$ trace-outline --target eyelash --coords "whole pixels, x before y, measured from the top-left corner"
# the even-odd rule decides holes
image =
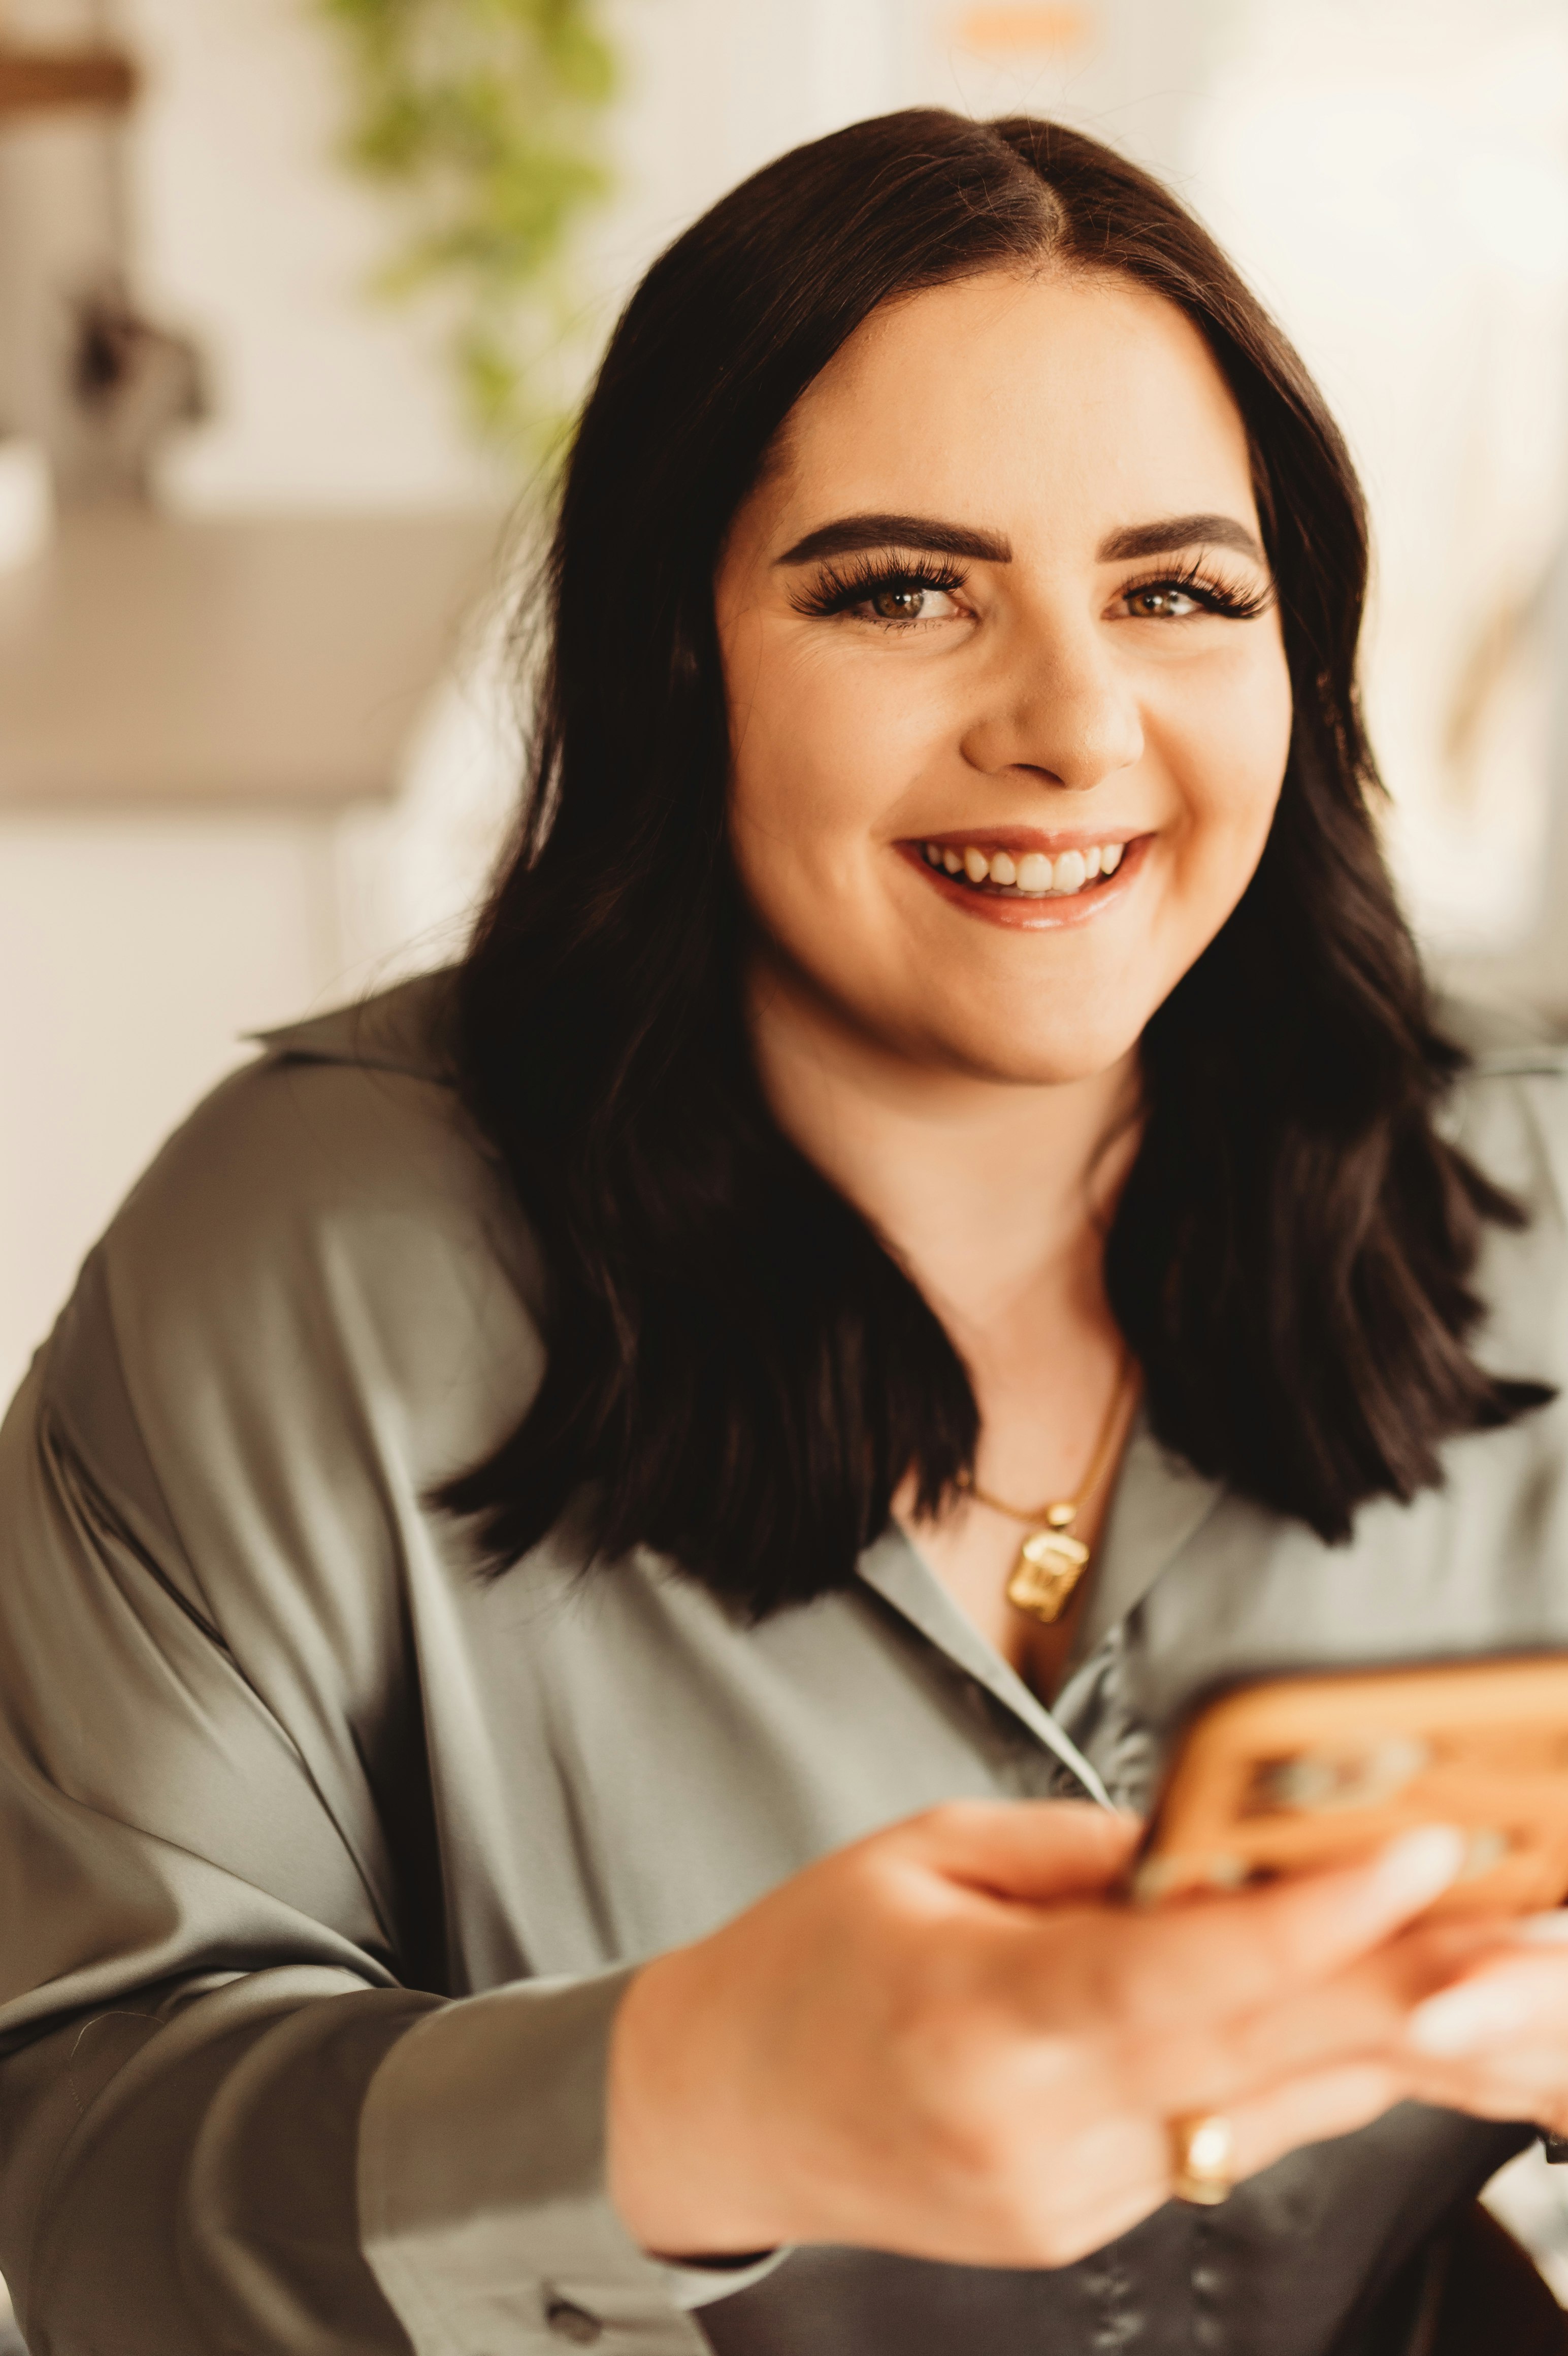
[[[1273,601],[1272,587],[1251,592],[1233,582],[1228,582],[1195,560],[1175,573],[1159,573],[1125,584],[1119,594],[1124,600],[1153,590],[1175,591],[1191,597],[1207,610],[1234,619],[1251,619],[1267,610]]]
[[[966,575],[934,560],[917,560],[892,565],[867,554],[853,558],[843,569],[825,564],[813,584],[796,593],[792,600],[798,611],[809,616],[826,616],[842,612],[885,590],[928,589],[951,594],[963,586]],[[896,628],[910,626],[907,624],[886,623],[882,626]]]
[[[967,575],[934,560],[916,560],[891,566],[873,556],[857,556],[843,569],[826,564],[812,584],[793,595],[796,610],[807,616],[825,617],[846,611],[875,594],[889,590],[929,589],[950,594],[963,587]],[[1251,619],[1267,610],[1273,600],[1272,590],[1249,591],[1209,572],[1196,560],[1176,572],[1155,573],[1124,584],[1119,594],[1124,599],[1154,590],[1174,591],[1191,597],[1206,610],[1233,619]],[[881,621],[880,626],[890,630],[918,626],[908,623]]]

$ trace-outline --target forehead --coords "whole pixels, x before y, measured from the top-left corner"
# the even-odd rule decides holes
[[[1097,538],[1107,527],[1176,512],[1223,511],[1255,521],[1247,437],[1233,399],[1202,337],[1178,308],[1144,288],[1111,273],[991,273],[886,304],[854,333],[795,405],[760,497],[769,528],[784,534],[832,513],[909,509],[1025,532],[1032,516],[1057,533],[1076,524]]]

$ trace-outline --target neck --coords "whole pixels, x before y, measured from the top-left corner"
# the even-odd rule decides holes
[[[1085,1310],[1101,1303],[1101,1242],[1138,1141],[1139,1076],[1135,1051],[1105,1072],[1050,1084],[1026,1084],[916,1060],[849,1023],[765,951],[753,962],[748,996],[754,1049],[765,1094],[784,1132],[873,1224],[902,1259],[962,1346],[1045,1284]]]

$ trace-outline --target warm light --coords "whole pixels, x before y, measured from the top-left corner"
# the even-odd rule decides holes
[[[1069,6],[982,6],[969,10],[957,21],[956,37],[960,44],[970,50],[994,55],[1056,50],[1077,48],[1086,43],[1090,28],[1090,16],[1084,9]]]

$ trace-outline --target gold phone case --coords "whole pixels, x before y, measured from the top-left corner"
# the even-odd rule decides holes
[[[1433,1907],[1434,1913],[1519,1912],[1556,1907],[1568,1892],[1568,1653],[1410,1665],[1406,1667],[1272,1676],[1222,1693],[1197,1710],[1180,1737],[1133,1880],[1133,1894],[1145,1902],[1361,1859],[1406,1830],[1442,1822],[1468,1831],[1471,1849],[1464,1875]]]

